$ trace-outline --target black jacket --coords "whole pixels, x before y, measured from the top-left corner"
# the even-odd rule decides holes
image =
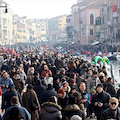
[[[86,118],[84,112],[81,110],[80,109],[78,105],[76,104],[72,104],[74,105],[69,105],[64,109],[63,114],[63,120],[70,120],[70,119],[73,115],[77,115],[81,117],[83,119],[81,120],[86,120]]]
[[[114,86],[112,86],[114,85],[108,82],[104,82],[103,85],[104,91],[105,91],[111,95],[111,97],[116,97],[116,91]]]
[[[43,94],[43,102],[47,102],[52,96],[56,96],[57,98],[57,92],[51,89],[48,89],[44,91]]]
[[[109,106],[109,102],[110,96],[107,92],[104,91],[100,94],[96,93],[93,97],[92,102],[93,103],[91,103],[94,108],[95,114],[97,116],[101,116],[101,115],[105,109],[106,110]],[[103,103],[103,106],[102,107],[96,106],[95,107],[95,102],[96,102],[100,103],[99,102]]]
[[[114,117],[111,109],[109,107],[108,109],[104,111],[101,117],[101,120],[108,120],[109,119],[120,120],[120,108],[117,108],[117,113],[116,118]]]
[[[40,106],[43,102],[43,93],[45,90],[45,86],[41,85],[36,85],[35,84],[34,89],[37,95],[39,103],[40,103]]]

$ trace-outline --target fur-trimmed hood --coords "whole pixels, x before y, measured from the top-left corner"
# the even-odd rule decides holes
[[[76,104],[72,104],[74,105],[69,105],[63,110],[69,112],[76,111],[80,110],[79,106]]]
[[[50,113],[52,112],[56,112],[62,110],[61,106],[59,106],[59,105],[52,102],[46,102],[42,104],[42,108],[46,109],[44,110]]]

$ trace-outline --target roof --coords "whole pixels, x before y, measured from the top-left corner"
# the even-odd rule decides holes
[[[63,17],[67,15],[62,15],[60,16],[59,16],[49,19],[49,21],[56,20],[58,20]]]

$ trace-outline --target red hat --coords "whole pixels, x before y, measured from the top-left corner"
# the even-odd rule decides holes
[[[60,93],[64,95],[65,91],[63,89],[59,89],[58,91],[58,95]]]

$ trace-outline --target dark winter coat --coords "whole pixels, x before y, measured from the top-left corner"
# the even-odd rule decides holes
[[[68,97],[69,96],[65,93],[63,97],[61,98],[60,96],[58,99],[58,104],[64,109],[67,105]]]
[[[26,90],[28,91],[24,93],[22,99],[23,107],[24,107],[30,112],[31,116],[31,120],[37,120],[39,116],[38,114],[38,110],[33,111],[31,108],[31,102],[32,102],[36,103],[37,107],[38,105],[40,109],[40,107],[39,102],[36,94],[34,90]]]
[[[35,84],[34,89],[37,95],[39,103],[42,104],[43,102],[43,92],[45,91],[46,87],[42,85],[36,85]]]
[[[11,90],[6,92],[2,95],[2,103],[1,107],[2,109],[6,109],[10,107],[11,105],[11,98],[14,96],[18,96],[20,104],[22,102],[21,99],[21,98],[18,92],[14,90]]]
[[[70,120],[70,119],[73,115],[77,115],[81,117],[83,119],[81,120],[86,120],[84,112],[81,110],[80,109],[78,105],[76,104],[72,104],[74,105],[69,105],[64,109],[63,114],[63,120]]]
[[[61,120],[62,118],[61,110],[62,108],[58,105],[52,102],[46,102],[42,104],[42,110],[40,112],[41,120]]]
[[[112,86],[114,85],[108,82],[104,82],[103,85],[104,91],[105,91],[111,95],[111,97],[116,97],[116,91],[114,86]]]
[[[4,69],[6,72],[9,72],[9,69],[7,65],[2,65],[1,69],[1,73]]]
[[[91,103],[94,108],[96,116],[101,116],[101,115],[105,109],[106,110],[108,107],[109,109],[109,105],[110,95],[108,93],[103,91],[103,92],[99,94],[97,93],[93,96],[92,103]],[[95,106],[95,102],[96,102],[100,103],[99,102],[103,103],[103,107],[101,107]]]
[[[108,120],[109,119],[120,120],[120,108],[117,108],[117,112],[116,119],[114,116],[112,112],[111,108],[108,108],[108,109],[104,111],[102,115],[101,120]]]
[[[47,102],[52,96],[56,96],[57,98],[57,92],[51,89],[48,89],[44,91],[43,94],[43,102]]]

